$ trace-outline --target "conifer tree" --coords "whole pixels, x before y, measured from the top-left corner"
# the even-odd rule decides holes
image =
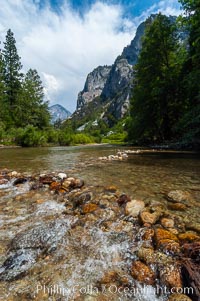
[[[24,126],[29,124],[41,129],[49,125],[50,115],[48,108],[48,102],[44,102],[44,91],[41,80],[36,70],[29,69],[25,76],[24,81],[22,87],[22,91],[19,103],[18,109],[18,116],[21,116],[19,120],[19,126],[22,122]]]
[[[140,53],[138,62],[135,69],[135,76],[133,94],[131,102],[131,116],[132,120],[129,132],[130,139],[139,142],[137,143],[152,142],[163,142],[172,138],[172,130],[175,122],[177,122],[180,104],[178,98],[178,83],[180,67],[176,58],[177,50],[179,47],[176,35],[176,29],[172,20],[162,14],[158,14],[155,19],[149,18],[146,27],[145,35],[143,39],[142,48]]]
[[[3,123],[6,119],[7,109],[6,111],[5,94],[5,88],[3,72],[4,68],[3,67],[3,61],[1,49],[0,50],[0,122]],[[1,45],[1,41],[0,43]]]
[[[13,32],[9,29],[7,32],[6,38],[4,44],[4,49],[2,50],[3,62],[3,75],[5,86],[6,95],[6,99],[9,110],[10,115],[13,122],[15,125],[15,111],[16,107],[18,104],[18,98],[20,93],[21,87],[21,82],[23,75],[21,72],[22,66],[19,55],[18,54],[16,46],[16,43]]]
[[[180,126],[180,131],[186,144],[190,144],[191,146],[200,148],[200,2],[195,0],[179,0],[183,7],[185,11],[185,23],[189,32],[189,38],[188,42],[189,46],[188,58],[183,68],[184,72],[184,96],[187,102],[188,106],[187,111],[184,115],[181,121]]]

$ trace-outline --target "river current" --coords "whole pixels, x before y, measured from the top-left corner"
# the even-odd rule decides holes
[[[14,180],[0,186],[0,232],[1,246],[0,273],[4,273],[5,261],[9,266],[6,275],[0,283],[0,300],[14,301],[23,300],[38,300],[59,301],[74,300],[81,301],[106,300],[163,301],[168,300],[168,295],[156,296],[151,285],[142,286],[127,275],[135,256],[129,251],[134,249],[133,237],[137,237],[139,229],[137,224],[134,228],[134,221],[122,215],[115,200],[117,193],[112,195],[112,191],[119,191],[128,195],[133,199],[142,200],[148,206],[157,202],[166,204],[165,195],[174,190],[186,191],[193,196],[193,204],[199,204],[200,184],[200,157],[198,153],[145,150],[129,154],[128,158],[121,160],[101,161],[99,157],[114,155],[119,151],[124,151],[130,148],[120,146],[102,145],[96,146],[79,146],[69,147],[0,149],[0,170],[7,169],[21,173],[25,176],[64,172],[67,176],[84,179],[86,187],[83,191],[93,199],[93,204],[99,208],[95,213],[84,214],[77,209],[71,214],[69,200],[52,194],[46,190],[35,192],[29,191],[31,185],[27,182],[21,185],[13,186]],[[199,222],[200,206],[189,206],[188,213],[193,222]],[[132,288],[132,293],[122,295],[122,291],[117,291],[116,280],[122,287],[127,280]],[[178,218],[187,219],[187,214],[174,212],[174,220]],[[17,274],[20,268],[27,272],[23,277],[13,277],[13,273]],[[103,286],[111,283],[107,290],[99,293],[99,280]],[[32,242],[33,232],[36,237]],[[112,285],[112,277],[116,279]],[[110,188],[102,190],[105,186]],[[49,232],[50,237],[46,238]]]

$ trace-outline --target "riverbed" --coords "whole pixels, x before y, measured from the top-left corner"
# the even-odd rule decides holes
[[[127,151],[126,147],[103,145],[101,146],[91,146],[36,148],[0,149],[0,170],[6,168],[10,171],[5,171],[5,184],[0,185],[1,243],[1,258],[0,262],[2,277],[0,288],[2,300],[15,301],[20,300],[82,300],[86,301],[101,300],[138,300],[142,301],[159,300],[168,300],[168,294],[157,296],[149,284],[142,288],[140,283],[132,279],[130,272],[132,262],[137,256],[135,252],[139,232],[149,227],[148,222],[141,230],[137,219],[125,214],[123,206],[119,206],[120,195],[125,195],[129,198],[143,202],[150,212],[157,212],[157,207],[163,206],[162,216],[172,219],[175,223],[174,231],[193,231],[197,238],[200,213],[199,199],[200,189],[200,159],[199,154],[187,152],[167,152],[141,149],[138,153],[133,147],[132,152],[123,160],[99,160],[103,156],[116,155],[118,151]],[[183,191],[188,198],[187,202],[182,204],[182,210],[171,210],[174,204],[167,201],[166,197],[170,191]],[[74,186],[72,190],[68,190],[64,184],[56,188],[60,181],[58,176],[61,171],[69,179],[84,179],[84,185]],[[155,227],[159,226],[160,220],[155,222]],[[43,186],[38,186],[44,177]],[[21,179],[17,185],[15,179]],[[106,285],[106,291],[102,290]],[[115,290],[121,287],[121,291]]]

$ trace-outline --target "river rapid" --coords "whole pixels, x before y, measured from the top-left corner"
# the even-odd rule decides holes
[[[0,237],[1,241],[0,252],[0,300],[43,300],[56,301],[74,300],[78,301],[109,300],[132,300],[145,301],[156,300],[163,301],[168,300],[173,286],[185,288],[180,261],[186,251],[186,244],[198,244],[200,231],[200,155],[195,153],[146,150],[132,148],[127,158],[120,159],[101,160],[100,157],[106,157],[127,151],[127,147],[104,145],[69,147],[0,149]],[[198,292],[193,294],[188,294],[192,299],[184,300],[198,300]]]

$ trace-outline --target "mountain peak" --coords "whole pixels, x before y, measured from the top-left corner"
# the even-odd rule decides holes
[[[51,106],[50,105],[49,109],[51,116],[51,122],[54,123],[58,120],[61,120],[62,121],[66,119],[71,116],[71,113],[65,108],[61,105],[60,104],[56,104]]]

